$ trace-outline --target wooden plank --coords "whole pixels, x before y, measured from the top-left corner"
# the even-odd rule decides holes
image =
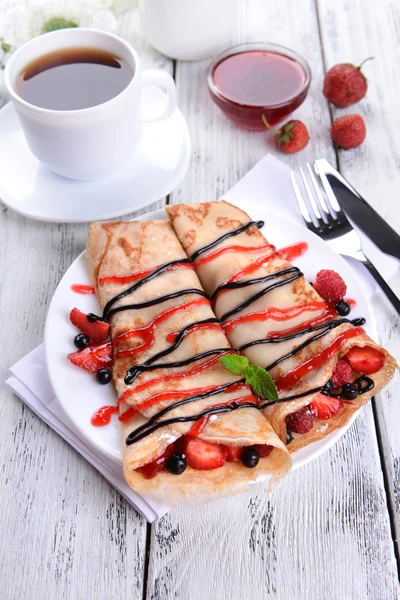
[[[81,598],[142,598],[146,540],[146,523],[97,472],[66,443],[46,426],[8,390],[2,392],[2,425],[0,429],[1,501],[0,527],[2,544],[0,556],[0,581],[1,597],[8,600],[29,597],[36,599]],[[27,220],[0,204],[1,221],[0,230],[0,318],[2,325],[1,380],[6,379],[8,367],[41,342],[48,304],[61,277],[72,262],[85,247],[88,224],[48,224]],[[172,72],[172,63],[152,50],[142,39],[136,15],[122,20],[120,33],[138,49],[146,66],[158,66]],[[142,212],[161,207],[165,200],[161,200]]]
[[[352,151],[338,150],[341,171],[380,214],[400,233],[400,213],[398,206],[397,190],[400,186],[400,172],[398,168],[400,157],[400,141],[396,132],[396,105],[400,90],[400,74],[395,66],[400,58],[400,35],[398,25],[398,3],[394,0],[383,0],[379,5],[379,11],[373,2],[338,0],[333,11],[326,2],[319,2],[320,21],[324,42],[324,54],[327,68],[336,63],[349,61],[358,64],[369,55],[376,59],[364,65],[369,84],[367,95],[362,101],[344,110],[333,109],[334,118],[346,113],[359,113],[364,117],[367,128],[367,138],[362,146]],[[386,474],[390,492],[390,503],[393,513],[397,546],[400,535],[400,440],[398,433],[398,424],[400,420],[400,407],[398,400],[400,393],[400,383],[398,375],[390,386],[376,401],[376,411]],[[373,304],[383,345],[396,357],[400,356],[399,318],[380,292],[374,296]],[[390,282],[394,290],[400,295],[400,268],[395,278]]]
[[[289,475],[270,496],[259,486],[245,494],[201,507],[177,507],[152,527],[147,600],[219,598],[223,599],[264,598],[278,599],[295,596],[301,600],[376,599],[388,600],[398,596],[397,572],[371,406],[368,406],[336,446],[312,463]],[[204,201],[217,198],[228,189],[273,146],[265,134],[240,131],[227,121],[209,99],[205,79],[207,67],[205,63],[177,63],[177,82],[182,110],[188,119],[193,145],[193,164],[188,176],[172,196],[172,202]],[[254,0],[242,3],[241,39],[266,39],[292,47],[308,58],[313,74],[313,81],[307,102],[296,113],[309,127],[311,143],[302,153],[290,157],[280,154],[278,158],[295,167],[317,156],[324,156],[335,165],[335,153],[330,141],[328,105],[320,98],[323,67],[316,12],[313,0],[304,0],[295,6],[288,0],[273,3]]]

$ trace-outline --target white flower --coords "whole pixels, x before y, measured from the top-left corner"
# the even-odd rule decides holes
[[[11,45],[13,50],[30,39],[42,33],[43,27],[50,19],[61,18],[75,23],[79,26],[114,32],[117,28],[118,24],[117,18],[122,12],[135,9],[137,5],[137,0],[86,0],[83,4],[82,0],[20,0],[18,6],[0,13],[0,34],[7,43]]]
[[[114,32],[117,28],[118,23],[116,17],[112,14],[110,10],[102,9],[93,14],[92,23],[88,26],[94,29],[98,29],[110,32]]]
[[[112,8],[114,13],[118,16],[122,13],[128,11],[136,9],[138,4],[137,0],[115,0],[112,4]]]

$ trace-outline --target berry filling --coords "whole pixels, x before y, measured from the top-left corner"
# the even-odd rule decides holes
[[[368,346],[361,347],[353,346],[347,353],[344,358],[349,364],[353,370],[361,374],[370,375],[379,371],[385,365],[385,355],[375,348]]]
[[[100,370],[112,365],[112,354],[111,343],[105,343],[105,344],[89,346],[83,349],[68,355],[68,358],[72,364],[92,373],[96,373]]]
[[[252,446],[245,447],[235,446],[227,446],[207,442],[198,438],[192,439],[185,436],[179,440],[168,446],[164,453],[153,461],[135,470],[142,474],[146,479],[150,479],[154,477],[163,470],[167,469],[171,474],[180,475],[186,470],[187,466],[197,470],[213,470],[221,467],[227,462],[237,462],[241,461],[246,468],[253,468],[258,464],[260,459],[268,457],[274,448],[269,445],[263,445],[259,444]]]
[[[286,417],[286,424],[289,431],[300,434],[303,434],[308,432],[312,429],[313,425],[313,416],[310,410],[310,406],[306,406],[291,414]]]
[[[322,270],[317,273],[316,279],[313,286],[316,292],[325,300],[334,304],[338,303],[342,301],[347,289],[345,282],[339,274],[332,270]]]
[[[79,329],[81,333],[87,335],[92,343],[96,343],[104,341],[108,337],[110,329],[110,325],[103,321],[97,321],[91,322],[86,315],[76,308],[74,308],[70,314],[70,320],[73,325]]]
[[[349,363],[344,360],[339,360],[336,366],[332,376],[333,387],[338,388],[351,381],[352,373],[352,368]]]
[[[142,474],[145,479],[150,479],[154,477],[163,470],[166,465],[168,458],[173,455],[175,451],[176,445],[173,443],[168,446],[162,455],[161,455],[154,460],[149,463],[138,468],[136,471]]]
[[[313,399],[310,405],[311,412],[314,417],[320,420],[326,420],[330,419],[338,413],[343,409],[344,403],[340,400],[336,398],[327,396],[319,393]]]

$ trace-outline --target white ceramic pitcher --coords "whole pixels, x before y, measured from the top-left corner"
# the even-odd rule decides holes
[[[163,54],[172,58],[183,60],[199,60],[210,58],[223,49],[231,45],[237,29],[238,13],[238,0],[139,0],[139,12],[142,29],[145,36],[152,46]]]

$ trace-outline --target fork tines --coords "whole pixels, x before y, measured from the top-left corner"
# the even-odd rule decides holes
[[[338,225],[350,225],[344,213],[338,203],[328,180],[323,172],[317,170],[316,164],[314,163],[315,170],[318,175],[323,187],[325,194],[323,194],[320,186],[309,163],[307,163],[307,175],[300,166],[300,172],[306,195],[311,211],[309,209],[297,182],[294,173],[290,172],[291,179],[297,202],[301,213],[309,228],[319,233],[324,229],[331,228]]]

